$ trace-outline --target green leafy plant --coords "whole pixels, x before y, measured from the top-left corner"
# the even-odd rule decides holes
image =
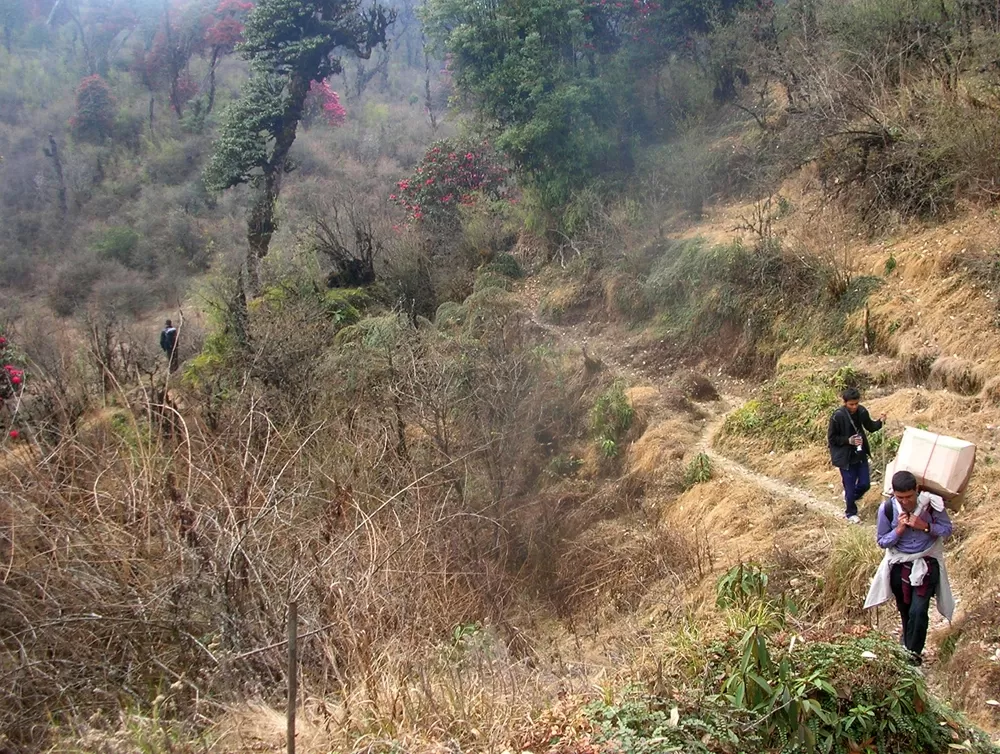
[[[549,462],[548,467],[549,472],[555,476],[562,477],[573,476],[583,463],[583,460],[573,455],[563,455],[561,454],[556,456]]]
[[[747,437],[769,449],[786,451],[825,440],[826,418],[839,404],[838,390],[833,385],[842,382],[856,374],[848,367],[831,376],[814,375],[800,381],[789,375],[782,376],[764,385],[757,398],[751,400],[728,416],[723,427],[723,440],[729,436]]]
[[[139,265],[139,260],[137,255],[140,239],[139,234],[131,228],[122,226],[115,226],[108,229],[91,243],[91,247],[96,253],[101,258],[117,262],[128,268],[133,268]]]
[[[496,273],[511,278],[516,279],[521,278],[524,274],[522,269],[519,263],[515,257],[509,253],[502,253],[497,255],[489,262],[482,267],[482,270]]]
[[[689,489],[698,484],[704,483],[712,479],[713,473],[711,461],[708,455],[702,452],[697,454],[688,465],[685,471],[683,482],[685,489]]]
[[[741,563],[737,566],[733,567],[720,577],[716,585],[716,605],[721,608],[738,608],[745,607],[753,601],[765,600],[768,581],[768,575],[761,565],[756,563]]]
[[[600,450],[607,457],[612,458],[618,455],[621,441],[631,426],[635,416],[635,412],[624,391],[624,383],[617,381],[598,397],[590,412],[590,428]]]

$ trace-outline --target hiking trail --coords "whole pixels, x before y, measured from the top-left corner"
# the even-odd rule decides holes
[[[745,403],[742,398],[720,392],[718,400],[699,404],[710,412],[693,450],[707,455],[716,471],[738,479],[742,479],[777,497],[793,500],[829,519],[834,519],[842,526],[855,526],[844,519],[842,498],[838,495],[824,499],[808,489],[759,472],[723,454],[714,448],[714,441],[729,415]],[[648,383],[662,390],[674,370],[644,369],[624,362],[616,356],[616,350],[620,350],[620,344],[609,342],[603,332],[595,335],[589,332],[587,323],[557,325],[542,321],[538,316],[538,289],[526,286],[525,293],[527,318],[530,324],[551,338],[561,350],[581,349],[587,358],[599,361],[615,375],[626,379],[632,384]],[[929,634],[948,626],[948,622],[933,606],[930,611]],[[957,583],[953,579],[951,584],[956,606],[952,623],[960,619],[963,606]],[[874,532],[875,521],[863,521],[861,525]],[[927,655],[932,658],[936,652],[929,642]],[[887,609],[894,610],[890,603]]]

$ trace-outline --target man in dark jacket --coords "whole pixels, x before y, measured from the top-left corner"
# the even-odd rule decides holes
[[[170,372],[176,371],[178,367],[178,357],[177,340],[178,332],[177,328],[173,326],[171,320],[167,319],[165,323],[165,326],[160,335],[160,347],[164,351],[168,358]]]
[[[845,509],[845,518],[854,523],[859,523],[857,503],[870,488],[870,470],[869,466],[870,448],[866,433],[881,430],[886,417],[883,413],[876,422],[872,420],[867,409],[860,405],[860,392],[855,388],[848,388],[842,394],[844,405],[836,410],[831,417],[828,428],[828,444],[833,465],[840,470],[844,487]]]

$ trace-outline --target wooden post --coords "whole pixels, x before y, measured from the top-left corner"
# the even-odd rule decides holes
[[[295,721],[297,700],[297,604],[294,600],[288,604],[288,685],[287,712],[287,754],[295,754],[295,735],[296,725]]]

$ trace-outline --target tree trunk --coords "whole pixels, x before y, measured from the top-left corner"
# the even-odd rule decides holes
[[[216,69],[219,56],[219,49],[217,46],[213,48],[209,72],[209,92],[206,112],[206,116],[210,114],[213,110],[216,93]]]
[[[60,208],[63,215],[66,215],[68,211],[66,186],[60,157],[58,147],[53,135],[49,133],[49,147],[43,149],[44,154],[51,159],[53,164],[57,179],[57,195]]]
[[[246,270],[247,276],[247,293],[252,298],[258,296],[261,290],[260,273],[260,260],[267,255],[271,239],[276,228],[274,216],[274,208],[277,197],[267,186],[272,182],[268,179],[256,194],[248,213],[248,229],[247,233],[248,247]]]
[[[436,133],[438,125],[436,115],[433,108],[433,101],[431,93],[431,80],[430,57],[423,31],[421,31],[421,43],[423,50],[425,70],[425,107],[433,133]]]
[[[259,295],[261,289],[260,274],[260,260],[267,255],[272,236],[277,228],[275,217],[275,206],[280,193],[282,180],[287,170],[288,155],[296,136],[297,127],[301,117],[310,82],[307,77],[297,73],[290,81],[281,126],[276,135],[273,151],[264,170],[263,180],[248,214],[247,292],[252,297]]]
[[[164,1],[164,29],[168,53],[167,58],[171,80],[169,99],[178,119],[182,117],[183,106],[179,98],[178,84],[181,68],[178,64],[178,51],[175,45],[170,20],[170,10],[169,3]]]

